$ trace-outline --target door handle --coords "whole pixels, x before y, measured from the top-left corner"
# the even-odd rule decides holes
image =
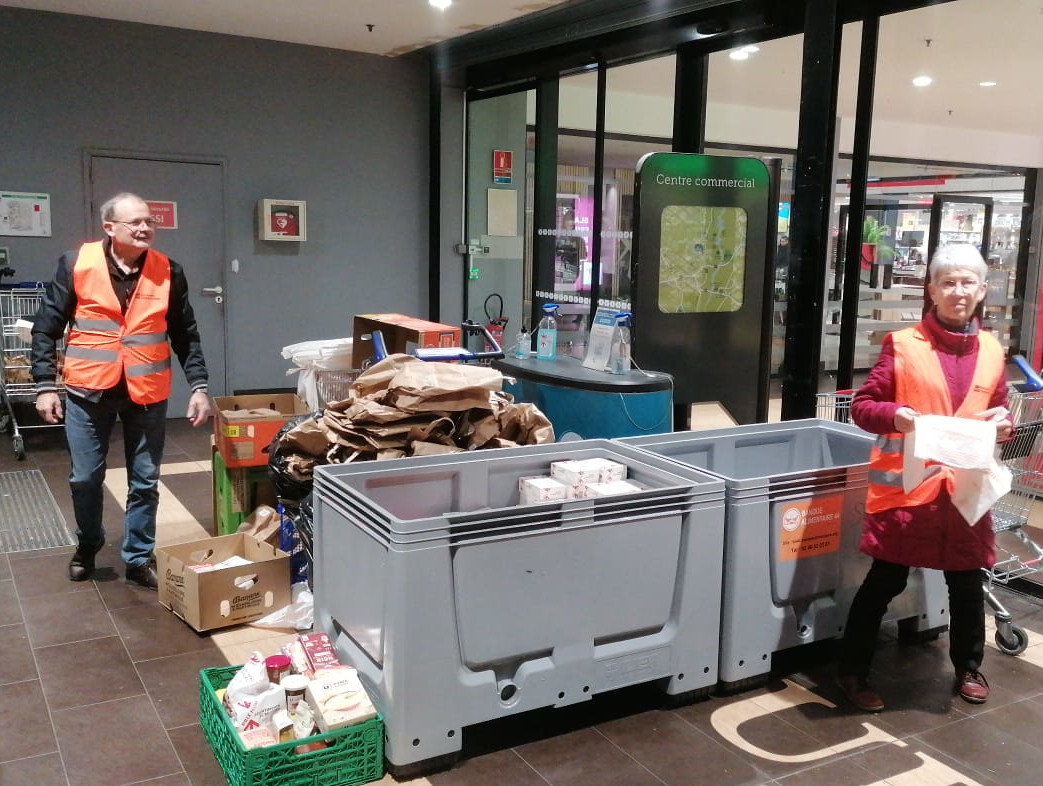
[[[220,304],[223,302],[223,289],[220,285],[212,287],[205,287],[201,288],[201,294],[205,296],[213,297],[215,303]]]

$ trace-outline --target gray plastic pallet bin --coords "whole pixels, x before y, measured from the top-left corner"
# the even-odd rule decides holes
[[[872,561],[858,549],[867,485],[869,455],[875,437],[852,425],[814,419],[768,424],[754,424],[712,430],[626,438],[617,441],[722,477],[726,483],[725,557],[719,673],[722,689],[735,689],[759,682],[770,672],[772,654],[804,644],[842,636],[849,606]],[[884,620],[901,620],[904,633],[926,635],[947,625],[947,593],[940,572],[913,570],[906,590],[893,601]]]
[[[708,693],[716,683],[724,518],[724,482],[715,476],[606,439],[577,442],[323,467],[315,472],[314,567],[316,623],[331,635],[343,659],[356,667],[384,718],[387,734],[386,756],[393,771],[451,756],[461,749],[461,728],[532,709],[570,705],[620,687],[657,680],[668,695]],[[643,490],[618,496],[519,505],[518,481],[523,477],[548,474],[551,461],[598,457],[622,462]]]

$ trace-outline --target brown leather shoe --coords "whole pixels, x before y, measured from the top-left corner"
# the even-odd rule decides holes
[[[987,701],[991,692],[984,675],[976,671],[957,672],[955,683],[955,692],[968,703],[981,704]]]
[[[70,560],[68,567],[69,580],[76,582],[88,581],[95,569],[95,557],[104,545],[104,539],[95,547],[79,545]]]
[[[141,565],[135,566],[128,566],[126,569],[126,581],[129,583],[134,583],[152,590],[158,590],[158,579],[153,562],[149,561]]]
[[[874,713],[879,712],[885,708],[885,704],[881,697],[870,687],[866,679],[850,675],[837,674],[836,683],[844,695],[850,702],[863,711]]]

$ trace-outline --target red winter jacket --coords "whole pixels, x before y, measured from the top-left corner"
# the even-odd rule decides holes
[[[987,514],[972,527],[963,518],[951,503],[948,493],[944,490],[929,504],[912,507],[901,507],[865,515],[860,549],[872,557],[899,564],[945,570],[968,570],[992,566],[995,561],[991,515]],[[877,435],[894,431],[894,412],[906,402],[895,402],[894,357],[893,343],[889,335],[882,345],[880,358],[852,401],[852,419],[860,427]],[[973,321],[968,333],[953,333],[944,328],[931,313],[922,322],[934,345],[949,386],[954,408],[966,397],[973,375],[978,353],[977,323]],[[1002,379],[992,396],[990,407],[1007,405],[1007,387]]]

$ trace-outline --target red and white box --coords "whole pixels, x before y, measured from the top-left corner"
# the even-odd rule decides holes
[[[313,672],[326,667],[335,666],[340,664],[337,653],[327,633],[318,632],[318,633],[301,633],[298,637]]]

